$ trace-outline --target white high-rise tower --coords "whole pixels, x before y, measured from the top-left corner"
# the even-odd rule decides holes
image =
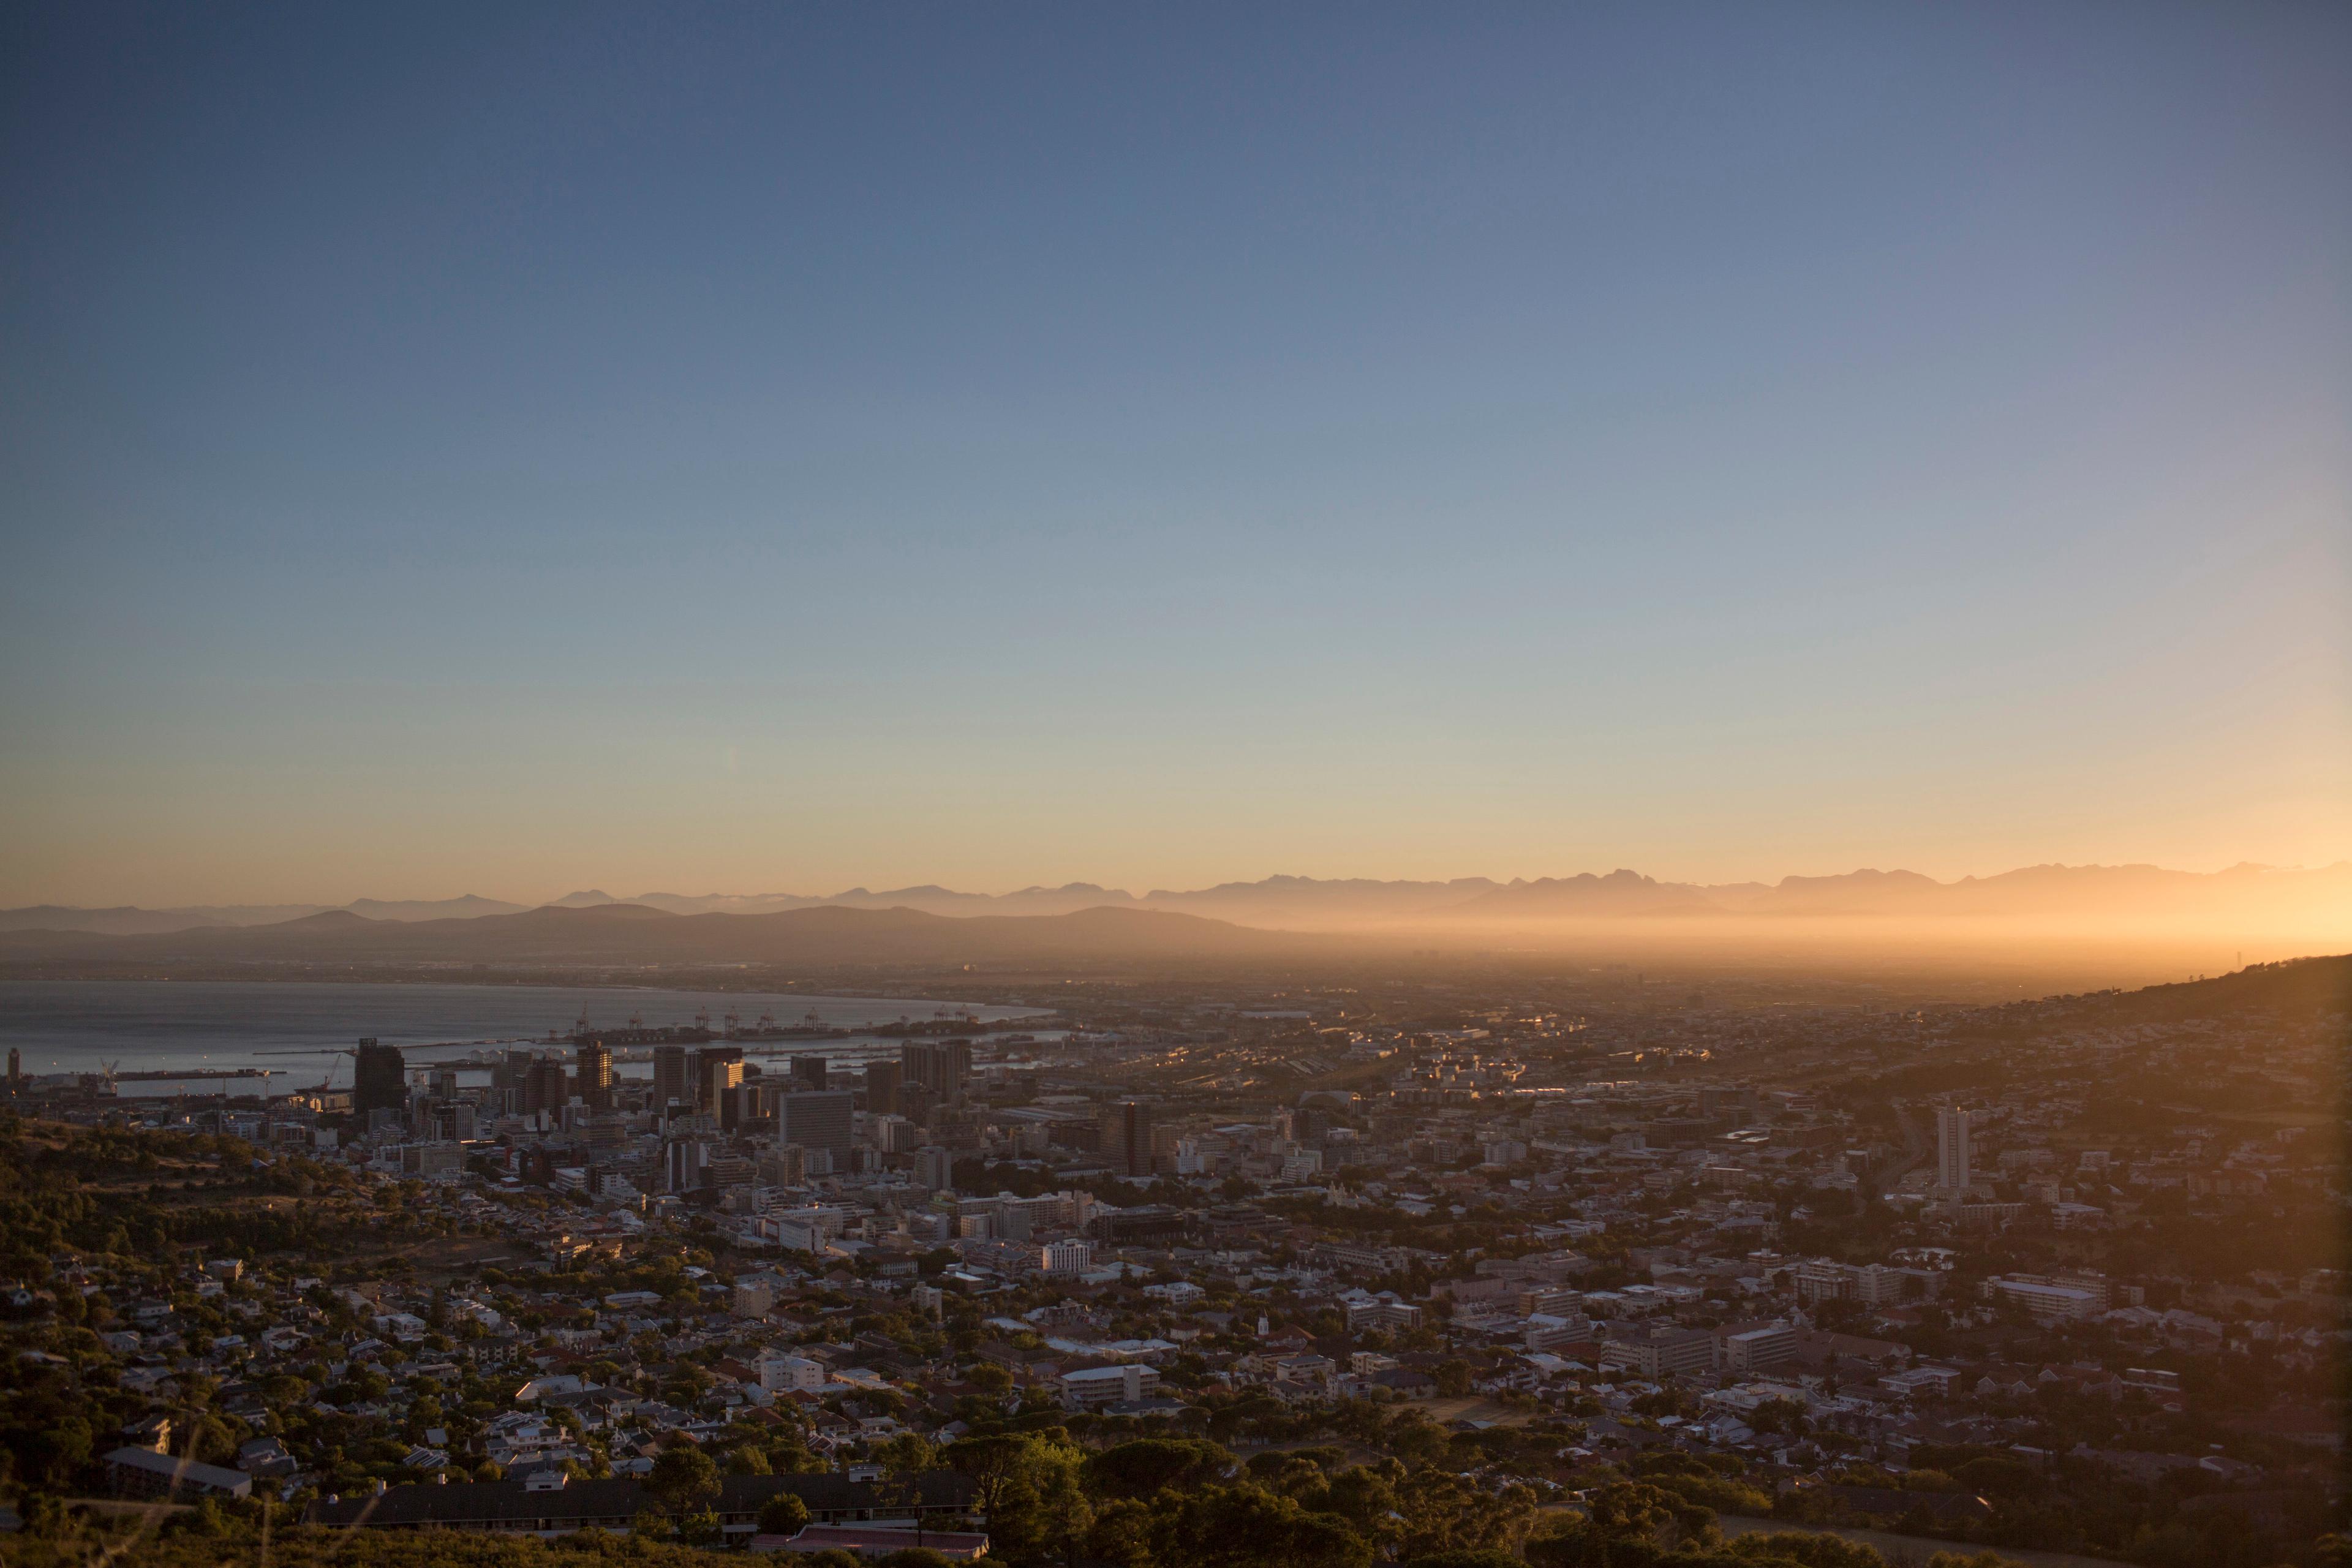
[[[1966,1191],[1970,1180],[1969,1112],[1961,1108],[1948,1106],[1939,1108],[1937,1114],[1938,1163],[1938,1185],[1945,1192],[1957,1195]]]

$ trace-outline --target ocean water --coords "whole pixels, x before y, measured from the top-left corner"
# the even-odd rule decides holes
[[[450,984],[108,981],[104,982],[0,982],[0,1051],[17,1049],[27,1075],[103,1070],[186,1072],[192,1083],[208,1071],[266,1067],[287,1074],[271,1081],[276,1092],[331,1077],[343,1086],[351,1080],[344,1053],[364,1036],[404,1048],[412,1067],[481,1047],[543,1042],[550,1030],[567,1035],[583,1016],[597,1028],[621,1029],[634,1014],[648,1027],[690,1025],[705,1010],[714,1029],[732,1012],[748,1026],[767,1013],[784,1026],[800,1025],[813,1012],[824,1026],[866,1030],[903,1019],[924,1020],[944,1009],[990,1021],[1032,1016],[1023,1009],[964,1005],[930,1000],[659,990]],[[880,1041],[856,1038],[761,1043],[751,1052],[799,1051],[855,1062],[875,1055]],[[623,1059],[625,1076],[646,1075]],[[256,1092],[250,1080],[235,1091]]]

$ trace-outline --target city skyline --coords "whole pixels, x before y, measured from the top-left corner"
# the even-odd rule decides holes
[[[400,6],[32,0],[0,22],[0,1564],[809,1568],[1676,1568],[2352,1565],[2346,1070],[2352,955],[2352,5],[2334,3],[1124,6],[415,0]]]

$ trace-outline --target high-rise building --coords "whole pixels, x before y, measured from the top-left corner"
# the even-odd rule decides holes
[[[1938,1186],[1946,1192],[1956,1194],[1964,1192],[1970,1184],[1970,1117],[1967,1110],[1948,1105],[1939,1109],[1937,1114],[1938,1167]]]
[[[1107,1108],[1101,1122],[1102,1151],[1118,1173],[1130,1176],[1150,1176],[1152,1173],[1152,1131],[1150,1108],[1132,1100]]]
[[[730,1132],[740,1131],[764,1121],[769,1117],[775,1096],[774,1089],[759,1079],[748,1079],[725,1093],[719,1117],[721,1128]]]
[[[796,1055],[790,1059],[789,1077],[794,1089],[825,1090],[827,1087],[828,1062],[825,1057],[814,1055]]]
[[[385,1110],[397,1113],[404,1112],[407,1096],[404,1056],[397,1047],[380,1045],[374,1037],[359,1040],[355,1062],[352,1098],[353,1111],[363,1119],[370,1110]]]
[[[808,1091],[784,1094],[777,1101],[777,1142],[845,1156],[853,1145],[855,1096],[847,1090]]]
[[[600,1040],[583,1043],[575,1052],[576,1092],[590,1108],[597,1110],[609,1109],[613,1102],[614,1082],[611,1050]]]
[[[743,1080],[742,1049],[739,1047],[709,1046],[698,1052],[695,1099],[697,1109],[717,1114],[720,1110],[729,1092]]]
[[[905,1086],[928,1090],[944,1101],[959,1099],[971,1074],[971,1047],[969,1039],[953,1038],[945,1040],[909,1042],[901,1047],[901,1062]]]
[[[655,1047],[653,1108],[658,1113],[667,1115],[673,1101],[690,1111],[694,1104],[692,1076],[696,1055],[681,1046],[662,1045]]]
[[[544,1057],[532,1061],[523,1078],[521,1103],[522,1113],[527,1116],[540,1112],[558,1110],[568,1102],[568,1084],[563,1064],[553,1057]]]
[[[951,1191],[953,1157],[950,1151],[936,1146],[929,1146],[915,1151],[914,1173],[917,1184],[926,1190],[935,1192]]]
[[[702,1172],[708,1158],[707,1146],[697,1140],[673,1140],[664,1145],[664,1175],[666,1190],[674,1193],[688,1192],[702,1184]]]
[[[899,1110],[899,1092],[902,1067],[898,1062],[876,1061],[868,1064],[865,1072],[865,1108],[871,1115],[896,1115]]]
[[[785,1145],[760,1152],[755,1159],[755,1179],[768,1185],[801,1185],[807,1180],[806,1151],[795,1145]]]

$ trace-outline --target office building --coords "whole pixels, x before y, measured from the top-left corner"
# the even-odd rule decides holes
[[[1052,1276],[1075,1276],[1086,1273],[1092,1268],[1092,1248],[1090,1243],[1078,1239],[1068,1239],[1049,1244],[1041,1248],[1041,1261],[1044,1273]]]
[[[1065,1407],[1073,1411],[1108,1405],[1136,1404],[1156,1396],[1161,1381],[1158,1369],[1142,1363],[1083,1368],[1061,1374],[1058,1381]]]
[[[1777,1323],[1726,1334],[1718,1331],[1717,1364],[1719,1369],[1743,1377],[1764,1373],[1795,1363],[1800,1352],[1795,1329],[1785,1323]]]
[[[613,1103],[614,1081],[611,1051],[601,1040],[582,1044],[575,1052],[575,1092],[590,1108],[599,1110],[609,1109]]]
[[[1131,1176],[1150,1176],[1152,1173],[1152,1127],[1150,1107],[1130,1100],[1107,1108],[1100,1122],[1101,1150],[1118,1173]]]
[[[928,1146],[916,1151],[914,1158],[914,1174],[917,1186],[935,1193],[952,1191],[952,1152],[937,1146]]]
[[[768,1119],[776,1096],[772,1089],[760,1079],[748,1079],[726,1093],[720,1109],[719,1121],[723,1131],[737,1132],[754,1128]]]
[[[696,1054],[680,1046],[663,1045],[655,1047],[653,1108],[666,1116],[673,1103],[689,1110],[693,1107],[692,1072]]]
[[[1717,1352],[1714,1335],[1707,1330],[1663,1328],[1651,1329],[1644,1338],[1608,1339],[1601,1352],[1600,1363],[1604,1369],[1627,1371],[1653,1382],[1673,1377],[1710,1373],[1714,1371]]]
[[[1964,1193],[1970,1184],[1970,1117],[1967,1110],[1947,1106],[1937,1110],[1938,1176],[1937,1186],[1945,1192],[1953,1194]]]
[[[886,1153],[908,1153],[921,1146],[921,1130],[906,1118],[893,1114],[869,1115],[867,1124],[868,1138],[876,1148]]]
[[[380,1045],[374,1037],[360,1039],[355,1062],[352,1103],[354,1112],[363,1119],[370,1110],[385,1110],[398,1113],[404,1112],[407,1095],[404,1057],[397,1047]]]
[[[741,1048],[738,1047],[707,1046],[697,1053],[694,1072],[696,1109],[716,1115],[719,1112],[729,1092],[744,1080],[744,1067]]]
[[[2082,1283],[2062,1283],[2055,1279],[2033,1276],[1992,1277],[1980,1284],[1979,1294],[1988,1299],[2000,1299],[2023,1306],[2037,1324],[2088,1320],[2105,1310],[2106,1292],[2103,1284],[2096,1288]]]
[[[784,1145],[760,1152],[754,1159],[755,1180],[762,1184],[772,1186],[792,1186],[803,1184],[808,1177],[806,1151],[795,1146]]]
[[[559,1111],[569,1100],[569,1084],[562,1062],[551,1057],[534,1059],[525,1073],[521,1089],[521,1111],[527,1116],[544,1111]]]
[[[789,1061],[789,1076],[793,1089],[823,1091],[828,1088],[828,1061],[824,1057],[813,1055],[795,1055]]]
[[[896,1115],[900,1111],[899,1093],[902,1066],[897,1062],[876,1061],[868,1064],[865,1073],[865,1110],[876,1116]]]
[[[941,1101],[960,1100],[971,1073],[971,1042],[961,1037],[938,1041],[909,1042],[901,1048],[902,1080],[904,1087],[927,1090]]]
[[[702,1172],[707,1161],[706,1146],[697,1140],[675,1140],[664,1145],[665,1190],[673,1193],[688,1192],[702,1184]]]
[[[777,1141],[812,1151],[822,1150],[831,1154],[846,1156],[853,1145],[855,1095],[845,1090],[791,1092],[777,1100]]]

